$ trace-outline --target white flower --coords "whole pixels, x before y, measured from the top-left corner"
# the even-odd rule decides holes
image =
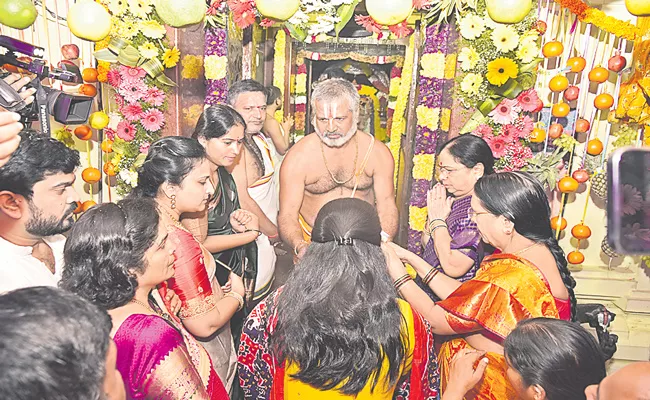
[[[308,34],[314,36],[332,31],[334,28],[336,23],[340,22],[340,17],[336,16],[337,17],[326,15],[319,18],[317,23],[310,26],[309,29]]]
[[[109,124],[107,127],[117,132],[117,128],[118,124],[122,121],[121,115],[119,113],[115,112],[111,112],[110,114],[109,112]]]
[[[144,19],[152,10],[152,2],[149,0],[129,0],[129,11],[136,17]]]
[[[518,49],[516,53],[517,58],[518,58],[525,64],[531,63],[539,54],[539,48],[535,41],[525,40],[527,41],[521,41]]]
[[[498,51],[505,53],[516,49],[519,43],[519,36],[516,30],[512,26],[508,25],[503,25],[494,29],[491,35],[491,38],[494,44]]]
[[[119,178],[127,184],[134,188],[137,186],[138,182],[138,174],[136,171],[128,170],[121,170],[119,173]]]
[[[109,10],[114,16],[118,16],[123,14],[124,13],[128,10],[128,5],[127,0],[111,0],[109,4],[108,5]]]
[[[299,9],[288,21],[291,24],[297,26],[305,24],[309,21],[309,17],[304,11]]]
[[[468,73],[464,78],[461,83],[461,90],[466,93],[475,95],[479,93],[480,88],[483,82],[483,77],[479,74],[472,73]]]
[[[461,63],[461,67],[463,71],[467,71],[475,67],[478,62],[480,57],[474,48],[470,46],[471,47],[463,47],[460,52],[457,59]]]
[[[466,39],[470,40],[478,38],[482,34],[485,29],[485,24],[483,19],[475,14],[471,13],[461,19],[460,24],[460,32],[462,36]]]

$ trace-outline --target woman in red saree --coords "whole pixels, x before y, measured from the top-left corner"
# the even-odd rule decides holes
[[[247,399],[303,399],[307,400],[370,399],[401,399],[436,400],[438,392],[438,374],[431,326],[406,302],[399,299],[386,270],[386,261],[381,249],[381,227],[376,210],[368,203],[358,199],[344,198],[327,203],[320,211],[315,222],[311,244],[285,285],[259,304],[244,323],[239,350],[239,371],[240,383]]]
[[[516,172],[506,172],[483,177],[477,182],[472,200],[472,218],[477,224],[483,240],[499,249],[502,253],[485,258],[474,279],[461,283],[436,272],[419,257],[395,245],[389,245],[389,270],[393,279],[399,279],[406,273],[402,261],[410,263],[434,292],[442,301],[435,303],[413,282],[408,282],[401,287],[401,295],[428,320],[436,334],[454,336],[442,344],[439,355],[441,374],[441,391],[445,390],[451,361],[455,355],[465,348],[486,351],[489,362],[483,382],[471,391],[468,398],[499,400],[516,399],[516,394],[506,378],[506,364],[504,359],[502,342],[521,320],[538,317],[574,319],[575,310],[574,281],[569,272],[564,254],[554,237],[550,224],[550,211],[546,195],[538,181],[528,174]]]
[[[176,249],[175,274],[161,289],[163,296],[166,287],[172,288],[181,300],[180,317],[185,328],[201,342],[211,356],[215,369],[229,391],[236,376],[236,355],[231,334],[229,322],[233,315],[243,307],[245,290],[241,277],[230,273],[230,281],[222,288],[215,277],[216,267],[215,261],[210,252],[178,221],[182,214],[204,211],[215,192],[210,180],[212,173],[212,163],[207,159],[205,150],[197,140],[183,137],[165,137],[151,144],[146,160],[139,171],[138,185],[133,191],[133,196],[153,198],[156,202],[168,231],[169,237]],[[245,225],[247,221],[243,218],[240,224]]]

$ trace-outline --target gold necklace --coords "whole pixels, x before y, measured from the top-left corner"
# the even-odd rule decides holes
[[[165,209],[164,206],[161,206],[160,208],[171,220],[174,225],[180,229],[186,232],[191,234],[180,222],[177,218],[173,216],[170,212]]]
[[[331,171],[328,165],[324,150],[324,145],[321,139],[320,142],[321,151],[326,168],[331,178],[335,183],[339,185],[343,185],[351,181],[356,175],[356,166],[358,159],[358,150],[359,150],[357,134],[355,133],[354,139],[355,141],[355,145],[356,151],[353,168],[352,175],[348,180],[342,181],[337,180],[333,173]]]
[[[533,244],[518,251],[510,254],[514,255],[519,255],[534,247],[538,245],[538,243],[533,243]]]
[[[172,320],[171,319],[168,313],[160,313],[155,310],[149,305],[134,298],[133,298],[129,301],[135,304],[137,304],[143,307],[154,314],[159,316],[168,321]]]

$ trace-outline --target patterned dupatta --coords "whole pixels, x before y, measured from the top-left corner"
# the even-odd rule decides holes
[[[285,395],[285,366],[278,364],[269,347],[268,340],[274,329],[277,322],[277,314],[272,310],[282,289],[282,287],[264,300],[252,311],[244,325],[239,348],[239,371],[240,383],[247,399],[283,400]],[[392,398],[400,400],[414,399],[419,400],[433,400],[437,399],[439,379],[433,331],[430,325],[416,312],[409,305],[412,315],[415,342],[411,362],[410,372],[405,374],[398,382]]]

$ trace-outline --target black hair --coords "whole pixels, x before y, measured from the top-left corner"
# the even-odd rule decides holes
[[[536,318],[521,321],[504,341],[504,354],[508,363],[522,378],[525,388],[535,384],[545,389],[547,400],[582,400],[586,399],[584,391],[587,386],[597,384],[606,376],[605,359],[595,338],[577,323],[547,318]]]
[[[45,136],[38,132],[29,130],[24,130],[19,134],[21,139],[20,144],[6,164],[0,168],[0,191],[8,191],[30,200],[33,194],[33,188],[36,183],[44,180],[46,176],[59,173],[70,174],[80,165],[79,153],[69,148],[58,140]]]
[[[352,75],[347,74],[342,68],[338,67],[327,67],[320,76],[319,79],[320,80],[330,79],[337,78],[349,80],[352,80]]]
[[[134,297],[137,286],[136,273],[143,274],[147,267],[144,253],[152,247],[158,235],[159,225],[159,216],[156,204],[153,200],[144,198],[125,199],[117,204],[107,203],[95,206],[82,215],[74,225],[66,242],[64,250],[64,265],[60,287],[72,292],[105,309],[112,309],[125,305]]]
[[[235,82],[229,89],[226,100],[226,104],[227,103],[232,106],[236,101],[239,95],[244,93],[255,92],[263,93],[266,99],[267,92],[266,88],[260,83],[254,80],[250,79],[246,79]]]
[[[397,294],[386,271],[386,260],[380,247],[381,226],[375,208],[366,201],[345,198],[332,201],[323,206],[317,216],[312,234],[312,243],[284,286],[277,303],[277,326],[270,339],[272,351],[280,362],[287,360],[296,364],[300,370],[292,377],[317,388],[325,390],[336,388],[346,395],[357,395],[371,379],[373,390],[379,382],[383,361],[388,360],[387,376],[391,385],[397,383],[408,349],[406,330],[396,299]]]
[[[277,99],[281,99],[282,95],[281,89],[275,86],[268,86],[266,89],[267,93],[266,98],[266,104],[268,105],[272,105]]]
[[[192,136],[193,139],[204,138],[208,140],[224,136],[234,125],[239,125],[245,128],[246,124],[242,116],[234,109],[229,106],[220,104],[211,106],[205,109],[199,118]]]
[[[0,386],[3,398],[39,400],[98,400],[103,398],[103,386],[106,373],[106,361],[112,325],[111,320],[107,313],[78,296],[53,287],[32,287],[15,290],[0,296],[0,372]]]
[[[476,195],[486,209],[491,213],[498,216],[502,215],[513,222],[515,230],[521,235],[537,243],[545,245],[551,252],[556,262],[559,272],[568,291],[571,304],[571,320],[575,321],[577,305],[574,290],[576,283],[569,270],[564,252],[557,242],[550,224],[550,208],[548,199],[541,184],[530,174],[523,172],[504,172],[483,176],[476,184],[474,190]]]
[[[156,198],[161,185],[166,182],[175,185],[180,185],[184,178],[192,171],[196,164],[202,161],[206,158],[206,152],[203,146],[195,139],[185,137],[174,136],[162,138],[154,142],[150,147],[145,161],[138,171],[138,183],[131,193],[132,197],[145,197]]]
[[[439,151],[447,149],[456,161],[468,168],[472,168],[481,162],[484,168],[484,175],[489,175],[494,173],[494,159],[493,154],[489,146],[485,140],[474,135],[468,134],[464,134],[456,137],[446,142]]]

